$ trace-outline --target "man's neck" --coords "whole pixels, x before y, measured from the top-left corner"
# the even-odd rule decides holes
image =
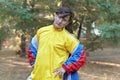
[[[54,26],[56,25],[53,25],[54,29],[58,31],[62,31],[64,29],[62,28],[58,28]]]

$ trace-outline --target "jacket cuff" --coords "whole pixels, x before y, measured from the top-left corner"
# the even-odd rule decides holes
[[[70,74],[71,72],[68,67],[64,64],[61,66],[66,70],[67,74]]]

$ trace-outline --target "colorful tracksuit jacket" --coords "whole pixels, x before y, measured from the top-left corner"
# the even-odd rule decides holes
[[[51,25],[49,26],[43,27],[39,29],[34,37],[32,38],[29,49],[28,50],[28,57],[31,65],[34,65],[34,68],[32,72],[31,71],[32,80],[75,80],[79,80],[79,77],[77,71],[80,67],[84,65],[86,61],[86,55],[82,45],[79,42],[76,38],[64,29],[61,31],[55,29],[53,25]],[[54,75],[53,70],[58,69],[56,68],[60,68],[63,67],[66,71],[65,75],[64,73],[64,78],[62,79],[59,76],[55,78],[54,77],[55,73]]]

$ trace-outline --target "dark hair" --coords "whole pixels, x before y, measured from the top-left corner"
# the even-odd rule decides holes
[[[63,17],[70,16],[70,21],[71,21],[74,15],[72,11],[71,12],[70,8],[66,7],[62,7],[58,9],[57,8],[56,14],[63,14]]]

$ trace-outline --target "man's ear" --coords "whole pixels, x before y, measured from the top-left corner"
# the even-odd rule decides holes
[[[67,24],[68,26],[70,24],[70,20]]]
[[[66,24],[68,25],[72,22],[70,21]]]

